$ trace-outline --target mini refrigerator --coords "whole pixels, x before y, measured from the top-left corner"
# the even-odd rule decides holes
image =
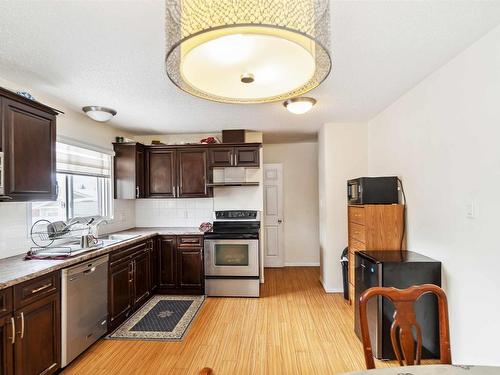
[[[361,340],[359,317],[359,297],[366,289],[377,286],[403,289],[414,285],[431,283],[441,287],[441,262],[411,251],[362,251],[356,252],[355,263],[355,332]],[[367,313],[371,342],[374,355],[377,359],[396,359],[392,346],[390,336],[390,328],[393,321],[394,308],[390,300],[380,297],[372,297],[367,306]],[[439,322],[437,297],[431,294],[427,294],[420,297],[415,304],[416,317],[422,329],[422,358],[439,358]]]

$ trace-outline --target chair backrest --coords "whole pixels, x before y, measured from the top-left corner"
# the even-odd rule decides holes
[[[371,369],[375,368],[372,349],[370,339],[367,315],[367,304],[370,299],[375,296],[380,296],[385,297],[392,301],[395,308],[394,319],[390,329],[391,341],[393,348],[400,366],[404,366],[403,360],[409,365],[420,364],[422,349],[422,337],[421,328],[416,319],[414,304],[422,295],[429,293],[435,294],[438,300],[439,316],[440,360],[442,364],[451,364],[451,357],[447,300],[445,293],[440,287],[432,284],[425,284],[411,287],[403,290],[390,287],[374,287],[367,290],[361,295],[359,303],[360,323],[365,360],[367,369]],[[415,340],[413,330],[415,330],[416,336],[416,349],[415,346]]]

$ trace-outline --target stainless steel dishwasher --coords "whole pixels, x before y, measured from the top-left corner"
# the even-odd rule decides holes
[[[67,365],[107,332],[107,299],[108,291],[107,287],[108,273],[108,255],[62,270],[62,312],[61,316],[62,352],[62,367]]]

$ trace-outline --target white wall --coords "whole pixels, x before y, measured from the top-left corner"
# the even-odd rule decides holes
[[[111,143],[117,135],[131,136],[127,133],[112,127],[111,123],[101,124],[91,120],[84,114],[74,110],[59,100],[39,92],[33,91],[26,87],[0,78],[0,86],[15,91],[29,91],[40,102],[65,112],[57,117],[57,135],[67,137],[82,143],[109,150],[113,149]],[[27,216],[29,203],[0,203],[0,258],[27,252],[32,245],[28,237],[29,224]],[[111,223],[100,227],[101,232],[117,231],[133,227],[135,223],[135,201],[115,200],[115,220]]]
[[[444,273],[444,285],[448,296],[451,325],[451,346],[454,363],[500,365],[500,357],[497,340],[500,335],[499,311],[500,261],[500,244],[494,239],[499,227],[500,201],[498,197],[500,185],[500,28],[499,26],[447,64],[427,78],[370,122],[369,127],[369,172],[373,175],[400,175],[404,182],[408,203],[408,248],[442,261]],[[467,205],[474,203],[475,218],[467,218]]]
[[[346,124],[327,123],[320,130],[318,140],[319,150],[318,154],[319,176],[320,259],[320,278],[324,288],[328,292],[339,292],[343,289],[340,261],[342,251],[347,245],[347,211],[346,180],[353,178],[366,175],[367,163],[367,131],[366,124],[344,123]]]
[[[283,189],[284,193],[283,212],[285,266],[319,266],[319,214],[318,181],[318,146],[317,142],[264,144],[263,150],[264,156],[264,163],[283,163]]]

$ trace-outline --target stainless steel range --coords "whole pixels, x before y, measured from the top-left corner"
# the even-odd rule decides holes
[[[213,231],[205,234],[204,248],[205,252],[205,283],[206,295],[211,296],[252,297],[259,297],[260,281],[259,243],[260,221],[260,213],[256,211],[216,211],[213,226]]]

